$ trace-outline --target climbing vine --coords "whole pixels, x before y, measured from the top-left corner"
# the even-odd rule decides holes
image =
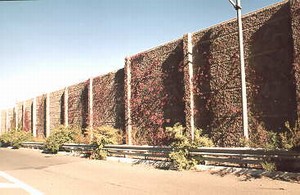
[[[182,98],[184,93],[183,88],[183,68],[182,57],[179,52],[182,52],[182,47],[177,45],[178,43],[160,48],[156,51],[142,53],[135,56],[131,57],[131,71],[132,81],[131,85],[132,95],[131,99],[132,121],[134,125],[134,133],[133,137],[136,144],[145,144],[162,145],[168,143],[168,136],[164,129],[165,127],[173,124],[179,121],[184,123],[184,103]],[[173,50],[173,54],[169,50]]]

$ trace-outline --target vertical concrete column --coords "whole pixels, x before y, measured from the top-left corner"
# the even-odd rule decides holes
[[[92,130],[93,126],[93,78],[90,78],[89,81],[88,96],[88,108],[89,118],[88,116],[89,120],[89,128],[91,128]]]
[[[23,102],[22,107],[22,127],[23,131],[25,127],[25,105],[26,107],[25,102]]]
[[[32,107],[32,133],[33,137],[37,137],[37,131],[36,127],[37,121],[37,115],[36,110],[37,112],[36,98],[33,98]]]
[[[50,116],[50,93],[47,93],[46,98],[46,137],[49,137],[50,133],[50,119],[51,121]]]
[[[65,127],[68,127],[68,87],[66,87],[64,91],[64,123]]]
[[[132,127],[131,108],[131,62],[129,57],[128,57],[126,58],[125,59],[125,111],[126,125],[127,143],[128,145],[132,145]]]
[[[18,129],[18,107],[17,102],[14,109],[15,119],[15,129]]]
[[[195,111],[194,94],[193,75],[194,75],[193,70],[193,57],[192,52],[193,54],[192,36],[191,33],[187,33],[189,34],[184,35],[183,39],[184,57],[184,76],[185,94],[185,98],[187,101],[185,102],[186,112],[186,126],[189,131],[190,131],[191,139],[194,140],[195,122]]]
[[[289,1],[290,5],[290,9],[291,27],[292,31],[293,47],[293,65],[295,81],[297,109],[297,119],[299,123],[300,121],[300,0],[291,0]]]
[[[9,128],[9,112],[10,111],[6,110],[5,124],[5,132],[8,132]]]

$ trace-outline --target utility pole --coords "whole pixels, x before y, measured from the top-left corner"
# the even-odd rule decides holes
[[[235,2],[232,1],[234,0],[229,0],[229,1],[233,6],[236,9],[237,13],[238,30],[239,38],[240,61],[241,74],[241,78],[242,98],[242,109],[243,115],[242,113],[243,123],[243,127],[244,137],[247,139],[249,139],[248,125],[248,118],[247,101],[246,82],[245,66],[244,53],[243,35],[242,22],[242,16],[241,9],[242,9],[240,0],[235,0]]]

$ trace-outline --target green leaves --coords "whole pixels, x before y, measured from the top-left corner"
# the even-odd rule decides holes
[[[195,130],[194,138],[193,142],[187,134],[186,128],[181,125],[180,123],[176,123],[173,127],[167,127],[166,130],[170,137],[171,144],[170,145],[172,148],[172,152],[168,155],[171,160],[171,166],[170,168],[177,170],[187,170],[191,169],[197,165],[199,163],[198,160],[192,157],[189,152],[191,149],[204,146],[207,147],[212,147],[213,143],[211,139],[210,139],[206,136],[201,135],[202,131],[198,129]]]
[[[46,139],[45,145],[45,149],[51,152],[52,153],[57,153],[62,145],[69,142],[76,142],[76,139],[81,136],[82,136],[81,131],[80,129],[73,128],[61,126],[51,132],[50,136]]]
[[[107,156],[107,151],[102,149],[104,148],[103,147],[108,144],[116,144],[120,142],[122,138],[118,130],[110,126],[102,126],[92,130],[93,134],[92,144],[96,145],[97,147],[98,148],[94,151],[93,152],[91,156],[92,159],[96,159],[105,160]]]
[[[24,142],[33,140],[32,139],[32,137],[30,133],[23,131],[20,129],[13,129],[5,133],[0,136],[0,142],[4,145],[12,146],[13,148],[17,149],[21,147],[21,143]]]

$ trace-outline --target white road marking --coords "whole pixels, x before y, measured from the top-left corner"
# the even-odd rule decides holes
[[[19,186],[15,184],[11,183],[0,183],[0,188],[19,188]]]
[[[26,191],[32,195],[42,195],[43,193],[26,184],[19,180],[9,175],[4,172],[0,171],[0,177],[2,177],[12,183],[0,183],[0,188],[20,188]]]

